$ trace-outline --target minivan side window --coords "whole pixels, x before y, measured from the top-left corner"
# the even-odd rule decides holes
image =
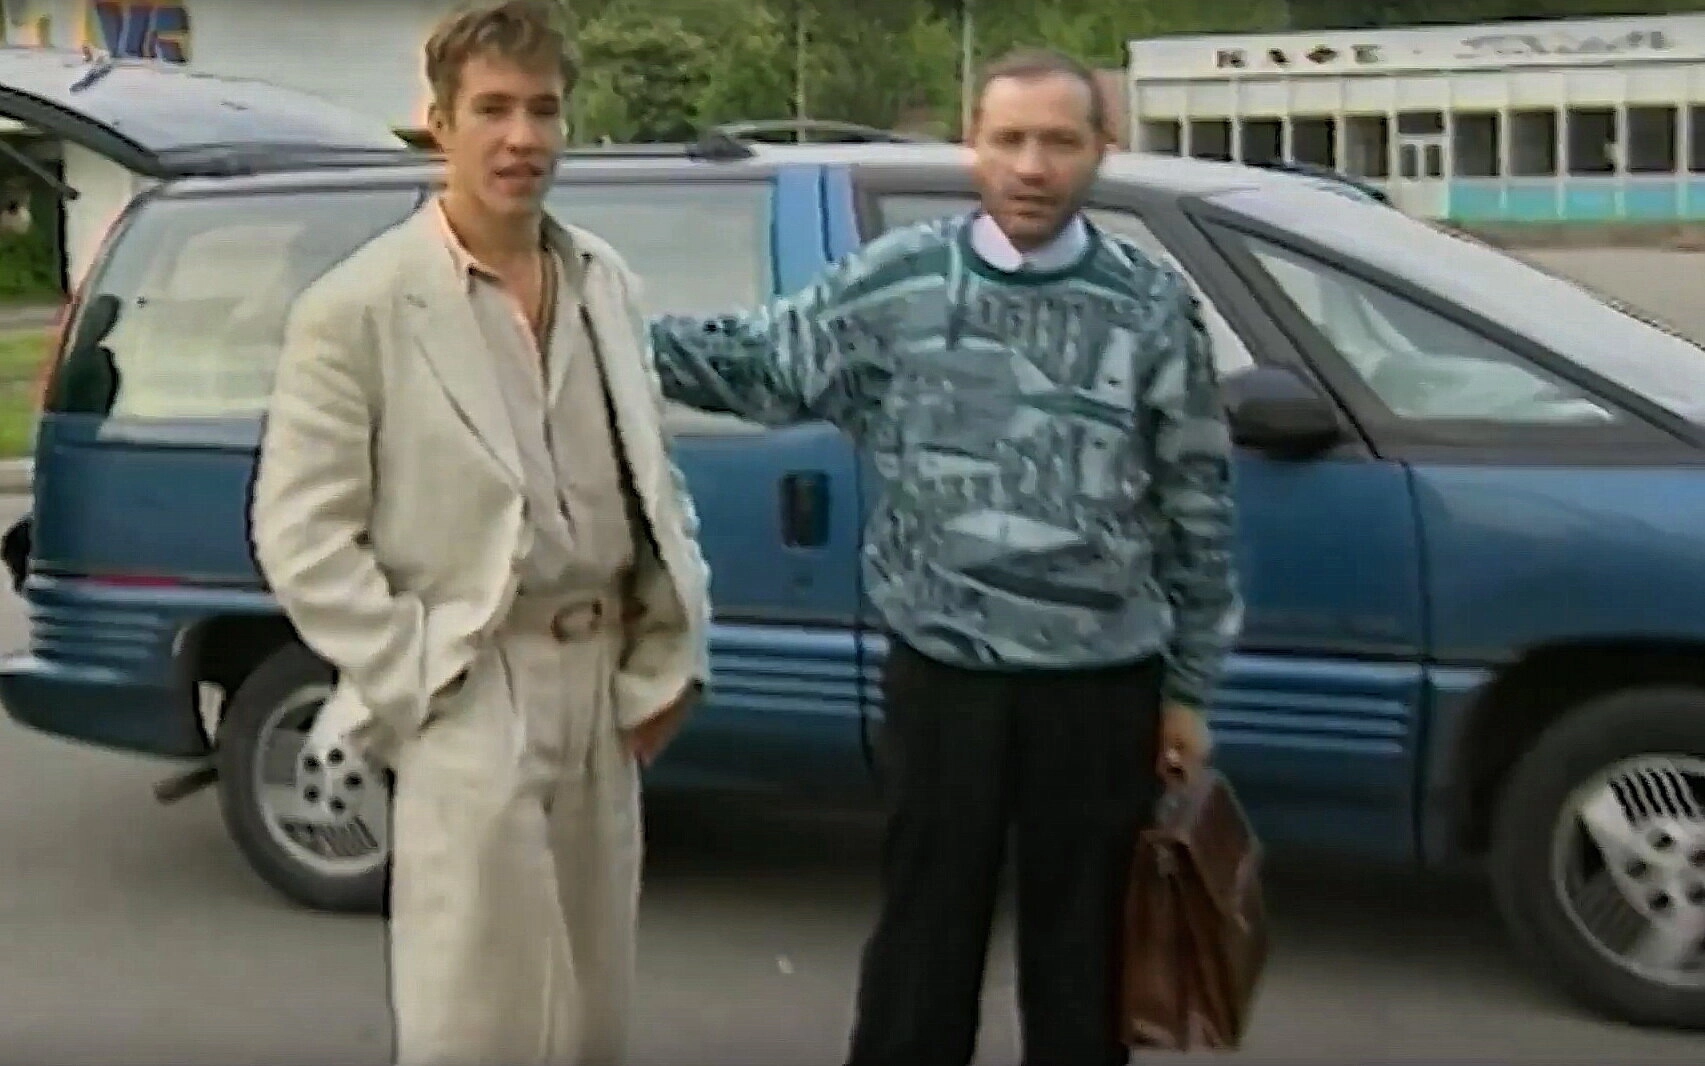
[[[612,245],[639,280],[641,311],[647,317],[663,314],[712,315],[749,309],[770,301],[774,291],[771,245],[771,191],[768,182],[674,182],[666,183],[559,184],[547,197],[546,207],[557,220],[585,229]],[[767,432],[762,425],[727,415],[705,413],[672,402],[666,403],[665,428],[670,435],[751,434]]]
[[[1240,236],[1258,264],[1333,351],[1395,418],[1416,423],[1474,422],[1510,425],[1597,426],[1626,421],[1623,415],[1576,386],[1548,372],[1500,344],[1407,299],[1327,263],[1251,236]]]
[[[260,417],[267,408],[290,307],[305,288],[367,241],[408,216],[419,200],[413,188],[228,196],[167,197],[145,204],[119,235],[108,257],[90,280],[76,318],[67,334],[72,343],[47,393],[48,412],[104,415],[117,419],[228,419]]]
[[[1190,284],[1199,302],[1203,320],[1213,345],[1216,365],[1223,376],[1251,367],[1254,361],[1246,346],[1193,277],[1171,251],[1138,215],[1129,211],[1090,207],[1085,213],[1096,226],[1130,240],[1145,252],[1177,269]],[[903,226],[978,210],[976,198],[935,194],[886,194],[878,197],[881,226],[884,233]]]

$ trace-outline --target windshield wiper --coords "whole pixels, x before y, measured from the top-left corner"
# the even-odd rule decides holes
[[[75,81],[71,86],[69,91],[75,93],[84,91],[92,87],[109,74],[116,68],[116,63],[110,55],[103,55],[90,61],[90,69]]]

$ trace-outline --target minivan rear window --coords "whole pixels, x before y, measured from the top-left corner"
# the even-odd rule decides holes
[[[420,200],[417,190],[392,188],[168,198],[148,201],[118,233],[112,250],[88,282],[77,318],[66,333],[71,346],[48,393],[48,412],[105,415],[117,419],[222,419],[259,417],[266,409],[291,305],[308,285],[380,232],[409,216]],[[89,326],[109,314],[112,322],[103,337]]]

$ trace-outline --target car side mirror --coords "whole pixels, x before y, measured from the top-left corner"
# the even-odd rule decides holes
[[[1315,385],[1293,370],[1276,366],[1256,366],[1226,378],[1221,389],[1234,442],[1256,450],[1300,459],[1323,451],[1343,440],[1344,429],[1336,404]]]

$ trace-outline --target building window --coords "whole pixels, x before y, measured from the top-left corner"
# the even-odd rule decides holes
[[[1317,116],[1300,116],[1292,119],[1292,137],[1291,156],[1294,161],[1319,165],[1336,169],[1337,165],[1336,136],[1337,120],[1329,117]]]
[[[1211,120],[1194,120],[1190,122],[1190,135],[1189,146],[1191,157],[1221,161],[1232,160],[1230,122],[1224,119]]]
[[[1500,131],[1497,113],[1458,113],[1453,116],[1453,171],[1455,176],[1473,178],[1497,177],[1500,172]]]
[[[1443,113],[1438,111],[1409,111],[1399,113],[1397,117],[1399,134],[1406,136],[1419,136],[1440,135],[1444,133],[1445,127]]]
[[[1510,150],[1510,175],[1521,177],[1554,177],[1558,171],[1557,146],[1557,113],[1553,111],[1511,111],[1508,131]]]
[[[1679,113],[1678,107],[1628,107],[1627,139],[1628,143],[1628,173],[1633,174],[1673,174],[1679,169],[1676,157],[1676,117]]]
[[[1406,179],[1423,179],[1436,180],[1445,176],[1442,147],[1436,140],[1422,142],[1410,142],[1401,144],[1399,148],[1399,175]]]
[[[1615,110],[1607,108],[1581,109],[1570,108],[1566,116],[1567,170],[1571,175],[1606,175],[1616,173],[1618,131]]]
[[[1678,108],[1663,106],[1630,106],[1626,113],[1627,169],[1629,173],[1674,173],[1678,168],[1677,150]]]
[[[1144,120],[1140,127],[1141,135],[1140,150],[1147,152],[1175,156],[1181,154],[1182,126],[1178,120]]]
[[[1688,170],[1693,173],[1705,173],[1705,106],[1696,105],[1689,107],[1689,134],[1688,139],[1689,149]]]
[[[1346,118],[1345,137],[1346,156],[1342,168],[1352,175],[1373,178],[1387,178],[1390,174],[1391,130],[1389,117],[1357,115]]]
[[[1283,160],[1283,120],[1276,117],[1244,118],[1241,123],[1240,140],[1240,160],[1246,163],[1275,163]]]

